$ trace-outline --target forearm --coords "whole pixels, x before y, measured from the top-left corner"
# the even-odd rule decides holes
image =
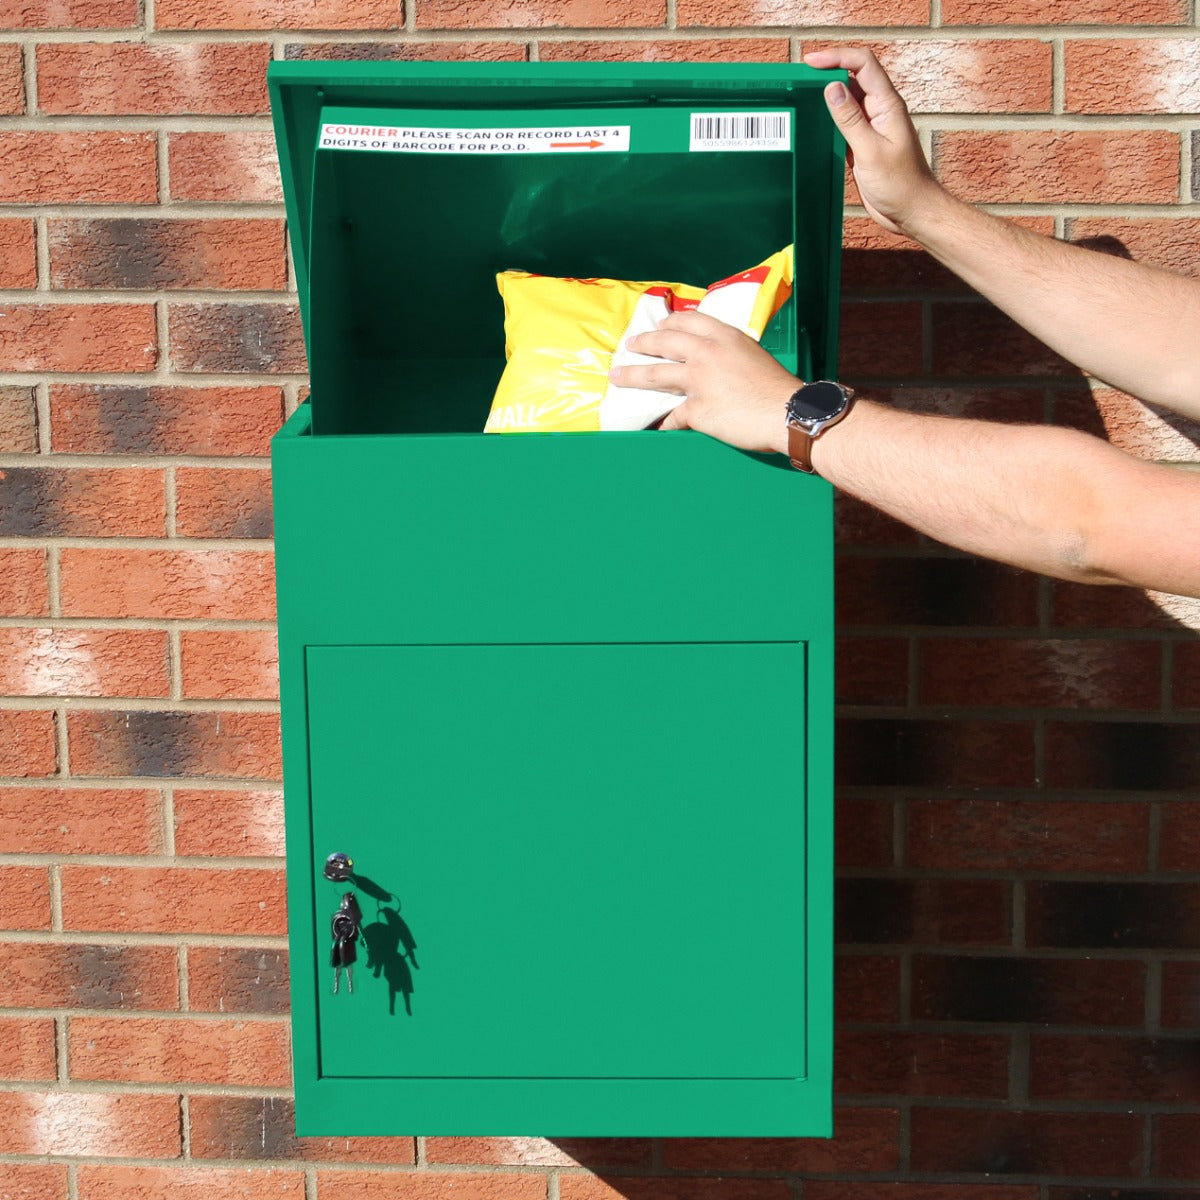
[[[1139,461],[1082,432],[1036,426],[1015,426],[907,413],[861,399],[849,417],[813,443],[814,466],[836,486],[944,543],[969,552],[1061,578],[1092,583],[1127,583],[1190,595],[1200,594],[1200,475]]]
[[[903,231],[922,244],[937,259],[1064,358],[1108,384],[1192,416],[1200,416],[1200,281],[1042,236],[971,206],[936,188]]]

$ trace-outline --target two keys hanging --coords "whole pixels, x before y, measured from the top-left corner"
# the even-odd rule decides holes
[[[338,994],[342,969],[346,972],[348,991],[353,994],[353,966],[357,958],[356,946],[361,933],[362,914],[354,893],[347,892],[342,895],[340,906],[331,919],[331,965],[334,972],[333,993]],[[353,860],[343,853],[334,853],[327,859],[323,873],[325,878],[333,882],[354,882],[353,871]]]

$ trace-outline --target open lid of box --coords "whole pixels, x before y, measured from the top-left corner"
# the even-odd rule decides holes
[[[514,268],[552,275],[675,281],[703,286],[747,269],[789,243],[795,244],[795,294],[763,339],[786,365],[827,378],[835,373],[845,147],[822,101],[824,85],[843,74],[788,64],[278,62],[268,76],[311,377],[314,433],[478,432],[504,363],[503,309],[493,281],[497,271]]]

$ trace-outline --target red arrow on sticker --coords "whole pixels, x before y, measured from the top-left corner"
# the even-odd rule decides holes
[[[550,148],[554,149],[577,148],[587,148],[591,149],[598,148],[606,143],[594,139],[586,142],[568,143],[552,143]]]

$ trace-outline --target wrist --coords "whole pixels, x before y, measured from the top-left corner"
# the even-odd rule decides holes
[[[898,233],[928,248],[955,210],[965,203],[947,191],[932,175],[927,175],[904,219],[896,221]]]

